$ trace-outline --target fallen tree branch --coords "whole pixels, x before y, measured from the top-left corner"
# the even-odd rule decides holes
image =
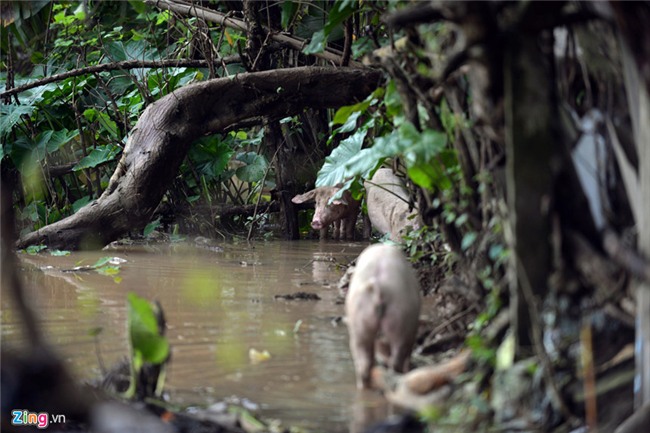
[[[103,72],[118,70],[125,70],[137,68],[156,68],[189,67],[194,68],[207,67],[209,63],[205,60],[184,60],[167,59],[154,61],[132,60],[96,65],[76,69],[46,77],[5,91],[0,94],[0,98],[4,98],[10,96],[21,93],[28,90],[72,77]],[[215,60],[215,63],[220,65],[225,64],[235,63],[240,61],[240,55],[234,55]]]
[[[246,205],[236,206],[229,207],[217,213],[220,218],[231,218],[235,216],[239,216],[248,217],[256,215],[258,213],[273,213],[279,211],[279,204],[276,200],[271,202],[264,203],[258,204],[250,204]]]
[[[244,74],[195,83],[176,90],[148,106],[141,116],[128,139],[117,167],[101,197],[82,208],[73,215],[21,237],[17,244],[18,249],[30,245],[47,244],[50,248],[71,249],[85,248],[92,249],[100,248],[130,231],[139,229],[148,223],[179,168],[191,144],[201,137],[223,131],[235,124],[253,118],[267,117],[277,119],[297,114],[306,108],[332,108],[357,102],[368,96],[380,83],[381,72],[366,69],[302,67]]]

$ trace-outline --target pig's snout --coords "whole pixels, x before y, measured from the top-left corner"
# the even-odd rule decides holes
[[[327,225],[324,220],[322,211],[318,209],[317,208],[312,219],[311,226],[314,230],[319,230],[323,228]]]

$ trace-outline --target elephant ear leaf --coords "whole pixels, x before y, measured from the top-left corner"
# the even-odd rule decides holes
[[[241,153],[237,155],[236,159],[247,164],[244,166],[237,168],[236,173],[237,177],[243,181],[248,182],[258,182],[262,180],[268,168],[268,163],[265,157],[254,152],[247,152],[245,153]]]
[[[79,171],[84,169],[96,167],[98,165],[114,160],[121,151],[122,150],[119,146],[112,144],[98,146],[90,152],[87,156],[83,158],[73,167],[72,171]]]
[[[347,170],[346,163],[360,152],[364,140],[368,130],[363,129],[345,139],[336,147],[326,159],[318,175],[316,182],[316,186],[332,186],[343,182],[348,178],[354,175]]]

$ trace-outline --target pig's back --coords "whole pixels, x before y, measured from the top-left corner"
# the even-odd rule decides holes
[[[364,250],[358,259],[355,270],[350,283],[350,288],[372,281],[380,291],[385,302],[397,302],[419,300],[420,294],[417,278],[412,267],[399,247],[391,245],[379,244],[374,244]]]

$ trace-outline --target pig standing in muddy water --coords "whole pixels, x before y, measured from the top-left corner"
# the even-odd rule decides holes
[[[332,239],[353,239],[356,221],[360,206],[360,202],[353,199],[350,191],[345,191],[341,198],[335,200],[329,203],[330,198],[341,189],[338,187],[332,187],[326,186],[317,188],[300,195],[293,197],[292,202],[297,204],[312,200],[315,200],[315,212],[311,224],[312,228],[320,231],[320,238],[323,239],[327,238],[327,231],[329,224],[334,226]]]
[[[398,372],[405,372],[408,368],[411,352],[416,339],[420,308],[420,289],[414,270],[399,247],[393,245],[375,244],[365,249],[358,258],[346,298],[345,306],[349,335],[350,348],[355,367],[357,388],[369,388],[371,370],[375,363],[375,353],[385,356],[388,367]]]
[[[388,168],[380,168],[373,176],[371,180],[364,183],[366,191],[366,199],[368,214],[372,227],[383,234],[390,234],[390,239],[394,242],[401,242],[406,227],[410,225],[416,230],[421,226],[416,211],[409,211],[409,196],[402,180]]]

